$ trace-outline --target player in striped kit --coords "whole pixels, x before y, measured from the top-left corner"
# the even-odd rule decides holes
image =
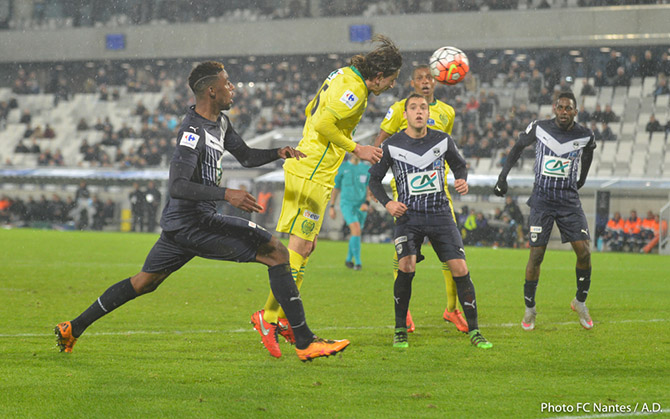
[[[531,209],[529,220],[530,232],[530,254],[525,274],[524,297],[526,308],[522,326],[523,330],[534,330],[536,314],[535,295],[540,273],[540,269],[555,220],[563,243],[570,242],[577,257],[576,267],[577,293],[571,304],[572,310],[578,313],[581,326],[590,330],[594,324],[585,304],[591,281],[590,237],[586,218],[581,205],[578,190],[585,183],[596,146],[593,131],[574,121],[578,111],[574,94],[568,91],[559,95],[553,107],[555,118],[532,122],[519,137],[509,154],[494,189],[495,195],[504,196],[508,188],[506,177],[521,155],[523,149],[532,144],[536,144],[535,179],[533,191],[527,203]]]
[[[422,94],[413,93],[406,99],[404,112],[408,127],[385,141],[382,146],[384,153],[382,160],[370,169],[370,189],[376,198],[396,220],[394,230],[395,249],[398,257],[398,274],[394,283],[395,321],[394,347],[402,348],[408,346],[406,320],[417,259],[424,238],[428,237],[441,262],[446,263],[452,273],[468,327],[471,343],[478,348],[491,348],[492,344],[483,337],[479,330],[475,291],[466,262],[462,239],[452,214],[451,204],[445,193],[444,174],[448,163],[455,177],[454,188],[460,195],[468,192],[466,163],[459,153],[452,138],[444,132],[427,129],[427,123],[430,115],[428,102]],[[381,182],[390,167],[397,184],[397,200],[393,200],[388,196]]]

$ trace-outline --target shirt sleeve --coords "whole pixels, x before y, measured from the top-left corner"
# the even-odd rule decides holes
[[[369,169],[369,173],[370,177],[369,182],[369,188],[375,198],[384,206],[391,200],[383,186],[382,181],[388,170],[391,166],[392,160],[386,144],[382,146],[383,151],[384,151],[382,159]]]
[[[535,128],[538,121],[532,121],[524,132],[520,133],[518,138],[511,150],[499,175],[499,179],[505,179],[513,166],[514,166],[520,157],[524,148],[536,142]]]
[[[461,155],[454,141],[450,135],[448,141],[448,150],[446,154],[446,159],[447,163],[453,174],[455,179],[462,179],[467,180],[467,164],[465,160]]]
[[[403,113],[397,105],[393,104],[388,110],[379,128],[388,134],[392,135],[399,131],[402,121],[403,117]]]
[[[264,149],[250,148],[233,128],[229,120],[228,122],[225,137],[224,148],[232,154],[240,163],[244,167],[258,167],[279,159],[278,148],[270,149]],[[227,118],[225,115],[223,117]]]

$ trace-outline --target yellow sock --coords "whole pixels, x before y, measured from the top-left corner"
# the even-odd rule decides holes
[[[304,258],[299,254],[289,249],[289,256],[292,274],[297,287],[300,290],[303,280],[304,270],[309,258],[310,257]],[[287,318],[282,308],[280,306],[277,311],[277,318]],[[299,267],[297,269],[294,267]]]
[[[394,282],[397,277],[399,268],[399,264],[398,260],[397,253],[394,252],[392,263],[393,273]]]
[[[456,285],[453,279],[453,277],[446,262],[442,262],[442,271],[445,281],[447,297],[447,310],[452,313],[457,307],[458,298]]]

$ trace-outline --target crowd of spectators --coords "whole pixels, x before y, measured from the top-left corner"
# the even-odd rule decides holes
[[[658,246],[661,229],[666,234],[668,226],[665,220],[661,221],[658,214],[654,214],[651,210],[647,211],[647,216],[643,219],[637,216],[637,211],[633,209],[626,219],[622,218],[621,213],[617,211],[607,223],[605,230],[601,237],[602,245],[613,251],[649,253]]]
[[[318,17],[393,15],[404,14],[470,12],[494,10],[541,9],[569,6],[565,0],[433,0],[429,1],[413,0],[396,1],[388,0],[363,0],[342,2],[302,0],[271,1],[267,0],[201,0],[197,2],[182,0],[109,1],[95,0],[88,2],[80,2],[69,0],[34,1],[31,8],[24,8],[8,13],[0,23],[0,29],[54,29],[58,27],[103,26],[115,27],[135,25],[169,23],[245,21],[250,22],[275,19],[286,19]],[[577,5],[581,7],[628,5],[667,4],[669,0],[578,0]]]
[[[117,205],[111,198],[103,202],[97,195],[77,199],[72,196],[63,197],[55,192],[49,200],[43,193],[37,198],[31,196],[26,199],[4,195],[0,198],[0,225],[10,225],[18,227],[45,227],[66,229],[71,228],[79,230],[102,230],[105,226],[114,223]]]
[[[526,230],[524,222],[524,216],[516,201],[512,196],[506,197],[504,208],[495,208],[493,215],[488,216],[482,212],[467,206],[463,206],[457,216],[457,222],[463,238],[464,244],[475,246],[486,246],[516,248],[523,246],[526,241],[525,236]]]

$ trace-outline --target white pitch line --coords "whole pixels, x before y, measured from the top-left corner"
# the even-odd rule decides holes
[[[161,331],[133,330],[117,332],[95,332],[87,333],[87,336],[110,336],[133,335],[166,335],[173,334],[177,335],[186,334],[245,333],[254,333],[255,331],[251,325],[247,328],[241,328],[229,330],[207,330]],[[388,325],[384,326],[332,327],[318,327],[317,330],[373,330],[381,328],[392,329],[394,326]],[[646,323],[669,322],[670,319],[658,319],[638,320],[631,319],[627,320],[595,322],[596,324],[616,324],[639,323]],[[53,336],[53,332],[49,333],[28,333],[6,334],[0,334],[0,338],[40,337],[49,336]],[[520,323],[502,323],[500,324],[485,324],[479,325],[485,328],[506,328],[519,327]],[[572,326],[579,323],[575,321],[566,322],[543,323],[540,325],[551,326]],[[444,325],[419,325],[419,328],[428,329],[444,328]]]

